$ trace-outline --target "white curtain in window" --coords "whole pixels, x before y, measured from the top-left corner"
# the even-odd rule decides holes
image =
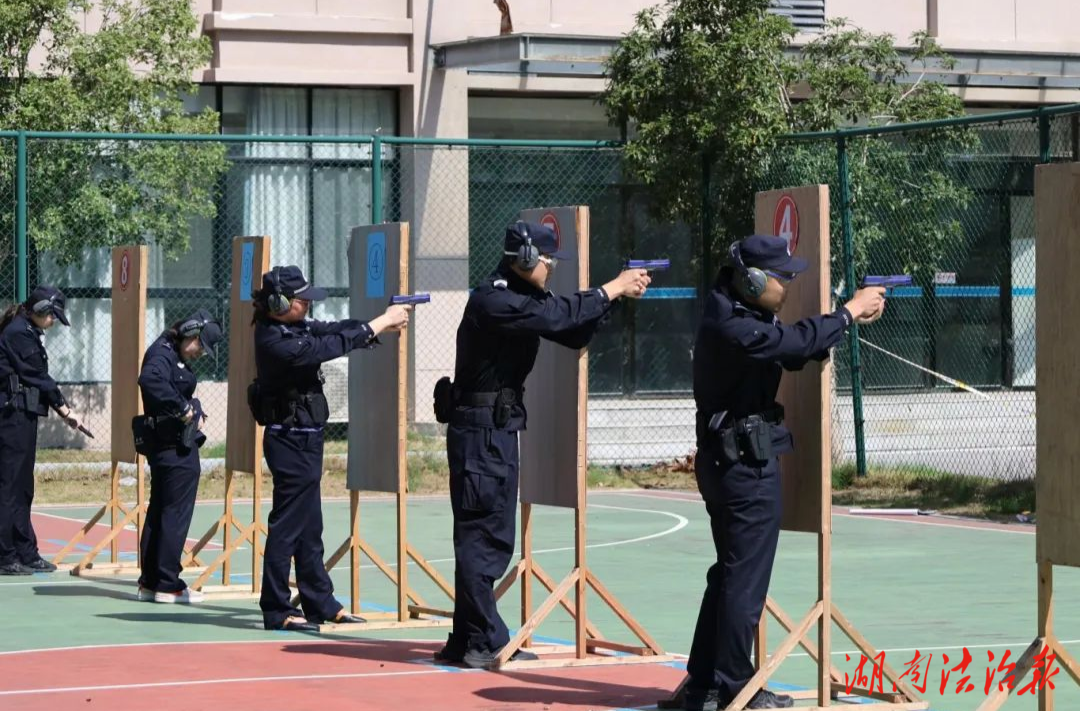
[[[267,235],[271,237],[271,265],[297,265],[309,275],[308,247],[310,238],[309,171],[304,161],[308,154],[308,145],[297,143],[251,143],[246,146],[246,155],[250,158],[275,160],[273,164],[251,163],[244,168],[243,189],[243,227],[245,235]],[[308,134],[306,92],[302,89],[256,87],[250,91],[246,108],[247,132],[259,135],[303,135]],[[287,163],[290,159],[299,161],[294,164]]]
[[[372,224],[371,205],[371,146],[367,144],[343,144],[314,144],[312,156],[320,162],[314,173],[313,213],[314,217],[313,247],[315,279],[317,283],[333,287],[348,287],[347,243],[353,226]],[[361,136],[374,134],[393,135],[396,131],[396,92],[383,90],[317,89],[313,91],[313,135]],[[390,200],[388,175],[384,183],[384,206]],[[383,150],[384,162],[390,158],[389,150]]]

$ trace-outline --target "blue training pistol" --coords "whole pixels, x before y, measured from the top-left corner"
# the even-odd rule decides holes
[[[868,275],[863,278],[859,288],[874,287],[883,287],[887,289],[903,286],[911,286],[913,282],[912,277],[908,275],[901,275],[875,276]]]
[[[666,270],[670,268],[670,259],[642,260],[629,259],[626,263],[625,269],[644,269],[648,271],[661,270]]]
[[[427,303],[429,303],[431,299],[430,294],[426,293],[421,294],[403,295],[396,295],[392,296],[390,301],[391,305],[400,305],[404,304],[413,305]]]

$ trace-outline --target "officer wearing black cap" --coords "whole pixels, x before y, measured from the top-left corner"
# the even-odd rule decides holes
[[[60,290],[50,286],[38,286],[25,302],[11,306],[0,317],[0,461],[0,575],[29,575],[35,572],[54,572],[57,567],[40,556],[30,514],[34,493],[34,475],[38,418],[47,416],[50,408],[56,411],[71,428],[78,428],[79,420],[69,407],[57,384],[49,374],[44,334],[58,320],[66,326],[70,325],[65,312],[66,297]]]
[[[199,310],[188,317],[175,323],[153,342],[144,355],[139,380],[144,410],[132,423],[137,451],[147,457],[151,473],[150,499],[141,537],[141,573],[137,595],[140,601],[189,604],[202,602],[203,593],[189,589],[180,577],[183,548],[192,518],[201,471],[199,449],[206,438],[198,428],[206,418],[199,400],[194,397],[197,379],[190,365],[204,355],[214,355],[215,346],[224,338],[221,327],[206,310]]]
[[[405,329],[411,306],[395,305],[370,322],[349,319],[333,322],[322,322],[306,319],[311,302],[327,298],[327,291],[308,282],[297,266],[283,266],[263,274],[262,288],[254,293],[256,379],[249,389],[249,404],[258,423],[265,426],[264,454],[273,477],[273,499],[265,548],[261,603],[265,629],[314,630],[323,622],[362,623],[362,618],[347,614],[333,595],[333,585],[324,567],[320,486],[323,469],[323,428],[329,417],[329,407],[323,392],[320,365],[359,348],[372,348],[380,332]],[[290,603],[289,571],[294,559],[302,612]]]
[[[717,562],[710,568],[687,667],[690,678],[683,701],[686,711],[700,711],[708,700],[716,699],[718,709],[726,707],[755,673],[750,654],[756,626],[763,611],[780,530],[781,513],[779,455],[793,450],[791,434],[782,424],[783,412],[775,400],[783,370],[800,370],[809,360],[824,361],[852,323],[867,324],[879,318],[884,308],[884,288],[858,290],[853,299],[836,311],[785,325],[776,316],[787,298],[786,284],[807,268],[807,261],[790,255],[786,241],[781,237],[754,235],[732,245],[730,265],[724,267],[706,298],[693,355],[694,391],[697,409],[697,452],[695,465],[698,486],[710,517]],[[793,706],[792,699],[762,688],[748,703],[747,709],[784,708]]]
[[[558,238],[549,227],[519,221],[506,230],[503,260],[494,273],[471,292],[458,332],[454,383],[444,377],[436,388],[436,419],[449,423],[447,435],[451,501],[454,518],[455,576],[455,607],[452,633],[435,660],[482,668],[490,666],[510,636],[497,610],[492,584],[503,575],[513,554],[515,543],[515,512],[518,488],[518,431],[525,429],[526,414],[522,399],[524,381],[534,366],[541,337],[575,350],[586,346],[621,296],[640,298],[651,280],[644,270],[627,270],[606,285],[567,296],[556,295],[546,290],[547,282],[558,260],[572,258],[558,251]],[[514,659],[535,658],[531,653],[519,651]]]

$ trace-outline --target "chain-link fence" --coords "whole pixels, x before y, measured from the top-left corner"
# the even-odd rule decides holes
[[[691,358],[703,264],[698,226],[656,225],[647,216],[647,192],[624,174],[619,147],[606,143],[293,136],[142,137],[27,134],[0,136],[0,237],[9,257],[0,275],[0,293],[12,302],[38,283],[54,283],[67,293],[72,325],[47,334],[51,368],[98,438],[86,441],[52,418],[41,427],[39,466],[105,473],[110,456],[111,280],[108,246],[118,234],[136,234],[151,247],[146,339],[201,307],[229,323],[231,240],[239,235],[270,235],[272,264],[297,264],[332,296],[313,311],[316,319],[342,318],[348,314],[347,240],[352,227],[380,220],[410,222],[412,288],[433,294],[411,327],[410,413],[415,449],[436,457],[442,448],[430,404],[434,380],[452,372],[456,329],[468,294],[499,262],[504,229],[525,207],[590,206],[590,281],[598,285],[615,275],[626,258],[670,258],[672,270],[655,274],[649,298],[624,305],[590,348],[589,460],[596,465],[652,464],[688,455],[694,447]],[[833,287],[873,274],[910,274],[914,284],[893,290],[884,318],[835,351],[834,460],[1026,479],[1034,474],[1034,166],[1040,162],[1078,158],[1078,113],[1059,109],[915,126],[855,130],[785,139],[768,163],[758,189],[825,183],[831,187]],[[203,459],[212,468],[224,456],[228,350],[224,343],[215,360],[198,362],[199,394],[210,416]],[[325,365],[332,416],[328,457],[345,454],[346,366],[344,359]],[[24,222],[19,220],[20,175],[26,193]],[[25,145],[25,171],[18,171],[19,140]]]
[[[891,289],[888,308],[879,323],[858,330],[858,340],[846,343],[834,353],[837,393],[834,415],[834,460],[854,462],[859,470],[882,467],[913,471],[939,471],[1023,480],[1035,476],[1035,242],[1034,167],[1041,162],[1077,159],[1077,113],[1043,111],[957,122],[799,137],[784,142],[770,161],[762,187],[782,187],[822,182],[831,186],[832,284],[850,286],[866,275],[911,275],[912,286]]]
[[[46,335],[51,371],[97,438],[88,441],[51,418],[41,424],[38,464],[54,474],[103,475],[109,467],[111,368],[111,264],[108,246],[118,232],[143,234],[150,252],[146,327],[148,345],[170,325],[203,307],[229,325],[231,239],[242,234],[271,236],[271,264],[295,264],[331,294],[312,311],[316,319],[348,317],[348,238],[352,227],[381,220],[410,222],[412,288],[434,295],[431,303],[419,308],[411,330],[410,417],[414,425],[412,452],[426,456],[444,451],[430,404],[434,381],[453,372],[455,334],[469,290],[491,272],[501,258],[504,229],[524,208],[589,205],[591,281],[600,284],[616,275],[627,258],[671,258],[672,270],[657,274],[652,298],[623,306],[590,348],[590,460],[598,464],[652,463],[686,455],[694,448],[690,356],[696,308],[695,240],[689,229],[660,227],[648,222],[644,190],[623,178],[620,148],[596,142],[426,142],[404,139],[233,136],[194,140],[172,137],[31,135],[27,136],[25,249],[28,255],[23,292],[40,283],[52,283],[66,292],[71,328],[56,327]],[[203,468],[221,467],[225,444],[228,343],[220,344],[216,358],[197,361],[198,393],[209,416]],[[324,365],[331,418],[328,458],[343,461],[347,416],[346,357]],[[19,243],[13,201],[0,207],[10,255]],[[197,212],[180,226],[162,216],[182,202]],[[17,179],[13,151],[0,154],[13,196]],[[12,301],[18,299],[15,259],[3,288]],[[156,164],[164,176],[142,189],[149,179],[139,173]],[[372,161],[377,146],[383,160]]]

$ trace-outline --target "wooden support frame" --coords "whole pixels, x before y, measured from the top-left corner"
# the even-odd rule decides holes
[[[149,254],[146,245],[127,245],[112,248],[112,296],[111,449],[110,490],[108,500],[53,558],[52,563],[66,567],[64,560],[70,553],[103,518],[109,517],[109,532],[68,570],[75,576],[115,575],[139,571],[138,544],[136,562],[120,562],[118,536],[130,525],[135,525],[136,541],[140,539],[147,502],[145,486],[144,459],[135,452],[130,420],[141,411],[141,395],[137,385],[142,357],[146,347],[146,313]],[[120,497],[120,462],[136,464],[136,502],[129,508]],[[95,562],[107,545],[111,554],[108,563]]]
[[[350,514],[349,535],[324,563],[328,572],[348,556],[350,568],[350,612],[364,617],[366,624],[323,624],[320,629],[329,632],[363,632],[378,629],[449,626],[454,612],[430,606],[410,583],[409,566],[411,560],[454,603],[454,587],[409,543],[407,521],[408,499],[407,447],[408,363],[409,344],[406,334],[388,337],[396,340],[396,345],[383,345],[370,352],[352,352],[349,357],[349,458],[347,484],[350,491]],[[367,321],[386,307],[392,295],[410,293],[410,224],[404,222],[357,227],[352,230],[348,251],[350,268],[351,317]],[[360,535],[360,492],[364,490],[383,491],[395,495],[396,530],[393,567]],[[366,556],[396,589],[394,612],[361,612],[361,562]],[[424,307],[414,309],[412,324]],[[396,389],[386,389],[386,382],[396,382]],[[388,440],[396,444],[392,449],[387,447]]]
[[[570,392],[554,394],[551,398],[531,400],[529,393],[537,388],[526,385],[526,405],[531,414],[530,429],[521,439],[521,560],[504,577],[494,592],[498,600],[516,584],[521,584],[521,626],[495,659],[492,669],[511,670],[609,664],[659,663],[674,660],[615,597],[588,565],[586,553],[588,349],[574,351],[542,345],[532,376],[544,382],[559,382]],[[583,206],[522,210],[520,219],[554,228],[562,249],[576,251],[578,258],[552,275],[551,289],[563,293],[589,289],[589,207]],[[537,504],[574,509],[574,561],[572,569],[558,582],[542,568],[532,554],[533,508]],[[534,645],[532,638],[538,626],[560,606],[576,623],[573,645]],[[639,641],[631,645],[606,639],[589,617],[587,608],[593,595],[616,615]],[[511,657],[522,647],[537,654],[540,659],[511,661]],[[531,587],[535,579],[548,593],[535,605]],[[536,448],[545,448],[548,456],[540,456]],[[541,460],[548,469],[540,470]],[[577,264],[576,273],[569,264]]]
[[[1080,528],[1080,486],[1075,475],[1080,465],[1080,442],[1070,430],[1078,414],[1076,393],[1080,385],[1080,376],[1075,367],[1075,349],[1080,342],[1071,314],[1080,303],[1080,286],[1074,277],[1080,265],[1080,211],[1080,162],[1039,165],[1035,169],[1036,237],[1036,358],[1037,456],[1036,499],[1039,517],[1036,533],[1037,594],[1037,636],[1017,661],[1011,683],[995,678],[998,685],[976,711],[995,711],[1004,705],[1014,689],[1025,689],[1024,680],[1030,672],[1038,691],[1040,711],[1054,711],[1056,690],[1047,682],[1048,676],[1060,676],[1061,669],[1080,686],[1080,663],[1063,645],[1054,630],[1054,566],[1080,567],[1080,545],[1076,533]]]
[[[791,695],[801,699],[814,698],[818,706],[804,708],[823,709],[836,708],[834,702],[847,688],[831,660],[833,623],[871,660],[879,654],[835,604],[832,597],[832,511],[830,430],[831,364],[823,363],[819,368],[807,364],[801,372],[784,374],[778,399],[785,407],[785,420],[800,448],[798,452],[780,457],[784,507],[781,529],[817,535],[818,587],[812,607],[797,624],[769,597],[755,636],[755,666],[758,671],[723,711],[742,711],[758,691],[762,689],[797,646],[806,650],[817,666],[816,689]],[[787,324],[805,317],[832,311],[829,284],[829,186],[818,185],[756,193],[755,233],[783,236],[788,240],[790,251],[808,261],[811,267],[788,286],[788,300],[779,318]],[[867,689],[852,688],[849,694],[874,701],[860,704],[857,708],[903,711],[929,707],[887,662],[881,667],[882,677],[896,686],[896,693],[876,693]],[[768,650],[766,628],[771,615],[787,633],[770,655]],[[682,708],[687,676],[670,698],[659,701],[659,708]],[[817,627],[816,645],[807,635],[815,623]]]
[[[197,556],[220,532],[223,548],[211,562],[201,567],[202,571],[189,586],[213,598],[248,598],[258,596],[261,590],[261,564],[264,550],[260,537],[264,539],[268,532],[261,515],[262,481],[262,446],[263,428],[256,423],[247,405],[247,387],[255,378],[254,341],[251,323],[254,312],[252,291],[261,287],[262,275],[269,270],[271,241],[269,236],[234,237],[232,253],[232,291],[230,305],[225,501],[223,513],[183,558],[184,567],[199,565]],[[234,510],[236,476],[243,474],[253,476],[253,496],[251,521],[240,521]],[[236,585],[230,581],[232,557],[245,542],[251,545],[252,569],[250,585]],[[222,575],[221,585],[206,585],[208,581],[220,567]]]

